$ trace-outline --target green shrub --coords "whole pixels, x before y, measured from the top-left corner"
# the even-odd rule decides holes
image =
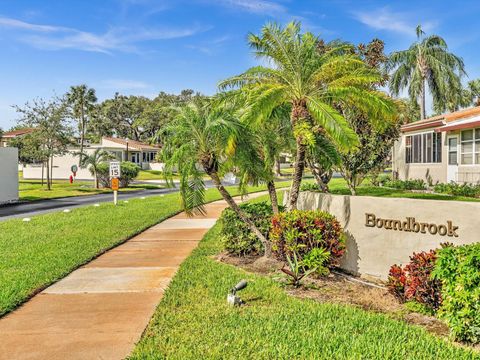
[[[317,184],[315,183],[303,183],[301,186],[301,191],[314,191],[318,192],[321,191],[321,190]]]
[[[480,243],[455,247],[447,247],[439,251],[437,257],[438,257],[433,275],[442,282],[442,288],[443,302],[439,312],[440,316],[445,319],[455,339],[475,343],[480,343]]]
[[[121,162],[120,166],[121,170],[121,175],[119,183],[119,187],[127,187],[131,181],[139,174],[140,168],[135,164],[131,162]],[[110,187],[110,182],[109,163],[102,163],[98,165],[97,175],[100,186],[106,188]]]
[[[298,254],[302,260],[315,248],[321,248],[329,252],[330,256],[325,266],[331,268],[338,265],[339,260],[345,252],[345,243],[342,228],[337,219],[332,215],[326,212],[315,210],[302,211],[300,210],[292,210],[294,211],[280,213],[272,217],[272,227],[270,233],[270,238],[272,242],[272,249],[276,257],[280,259],[285,260],[288,256],[292,257],[294,253]]]
[[[410,180],[389,180],[384,183],[384,186],[397,189],[404,190],[424,190],[428,187],[427,186],[424,180],[420,179],[414,179]]]
[[[328,269],[326,265],[330,258],[330,252],[323,248],[314,248],[303,257],[302,263],[306,268],[310,270],[314,270],[318,275],[324,275],[328,274]]]
[[[240,256],[249,255],[257,255],[263,253],[263,247],[259,239],[251,232],[247,226],[236,214],[233,210],[227,208],[223,211],[219,220],[221,227],[221,237],[224,248],[228,253]],[[271,205],[266,202],[261,202],[257,203],[244,203],[239,206],[253,221],[262,233],[268,236],[270,228],[271,220],[273,214]]]
[[[442,183],[436,184],[434,187],[434,191],[438,193],[443,193],[452,195],[456,196],[475,197],[480,197],[480,185],[464,184],[458,184],[453,182],[448,184]]]
[[[392,180],[391,174],[387,173],[381,173],[376,176],[375,180],[371,181],[376,185],[384,185],[388,182]]]

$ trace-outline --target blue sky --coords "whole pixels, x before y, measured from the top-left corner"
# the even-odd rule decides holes
[[[406,48],[415,39],[414,28],[420,23],[428,33],[433,32],[445,37],[452,51],[464,58],[470,79],[480,76],[480,29],[477,24],[480,11],[480,1],[420,1],[276,0],[42,0],[0,0],[0,45],[3,53],[0,59],[0,127],[7,129],[15,124],[16,114],[10,107],[14,104],[20,105],[37,96],[46,97],[63,94],[72,85],[84,83],[95,88],[100,99],[111,97],[116,92],[154,97],[159,91],[176,92],[189,87],[207,94],[214,94],[218,80],[239,73],[256,63],[246,44],[246,34],[258,31],[268,20],[283,23],[293,20],[301,21],[304,28],[330,40],[338,38],[356,43],[365,42],[377,37],[385,41],[387,52]]]

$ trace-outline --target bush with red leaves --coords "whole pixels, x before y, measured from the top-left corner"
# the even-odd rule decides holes
[[[325,267],[332,268],[339,265],[339,260],[343,255],[345,251],[345,244],[343,230],[337,219],[332,215],[326,212],[315,210],[292,210],[294,211],[280,213],[272,217],[272,226],[269,236],[272,243],[272,249],[274,254],[278,259],[285,260],[288,254],[291,258],[295,252],[301,259],[314,248],[322,248],[329,252],[330,256]]]
[[[432,279],[432,272],[434,269],[437,256],[436,250],[431,250],[427,252],[414,253],[410,258],[410,262],[403,267],[394,264],[389,271],[388,284],[389,291],[401,301],[405,301],[414,300],[422,304],[435,311],[440,307],[442,301],[441,292],[441,281],[437,279]]]

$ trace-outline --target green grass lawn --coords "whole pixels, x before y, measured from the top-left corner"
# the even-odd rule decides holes
[[[380,197],[403,198],[421,199],[440,200],[473,201],[480,201],[480,199],[476,198],[457,196],[452,196],[445,194],[422,193],[409,191],[383,187],[378,187],[371,185],[367,180],[357,188],[357,196],[373,196]],[[344,179],[340,178],[334,178],[328,184],[331,194],[350,195],[350,192],[347,187]]]
[[[478,354],[447,342],[428,333],[420,327],[415,327],[383,315],[352,307],[298,299],[286,294],[281,285],[269,278],[248,273],[229,265],[219,263],[211,257],[220,252],[219,226],[215,226],[200,243],[198,247],[182,265],[168,288],[147,329],[130,358],[137,359],[372,359],[479,359]],[[239,308],[230,307],[226,302],[226,296],[229,289],[242,279],[247,279],[248,287],[239,294],[247,304]]]
[[[140,170],[138,176],[134,179],[139,180],[165,180],[165,178],[162,171],[154,170]],[[179,180],[179,176],[177,174],[173,174],[173,180]],[[206,176],[205,174],[204,179],[210,179],[207,174]]]
[[[76,181],[71,185],[68,180],[53,180],[52,189],[48,191],[46,185],[42,185],[40,180],[19,180],[19,194],[20,200],[27,201],[50,199],[75,196],[99,194],[100,193],[110,193],[111,189],[95,189],[92,181]],[[139,184],[132,184],[127,188],[123,188],[119,190],[121,192],[138,190],[148,188],[158,188],[162,186]]]
[[[60,279],[82,264],[86,263],[99,254],[180,211],[180,199],[178,193],[168,195],[129,200],[129,204],[121,202],[115,207],[111,203],[103,204],[99,207],[88,206],[72,209],[70,213],[59,212],[35,216],[30,223],[17,219],[0,222],[0,316],[10,311],[41,289]],[[215,188],[206,191],[206,201],[213,201],[221,197]],[[266,189],[262,187],[251,187],[249,191],[257,191]],[[238,194],[237,187],[230,187],[232,194]],[[287,182],[278,184],[285,186]]]

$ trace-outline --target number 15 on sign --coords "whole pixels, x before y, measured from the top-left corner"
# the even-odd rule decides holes
[[[113,191],[114,195],[114,204],[117,205],[117,197],[118,193],[117,193],[119,186],[119,181],[118,179],[121,175],[120,161],[113,161],[111,162],[110,163],[110,169],[111,187]]]

